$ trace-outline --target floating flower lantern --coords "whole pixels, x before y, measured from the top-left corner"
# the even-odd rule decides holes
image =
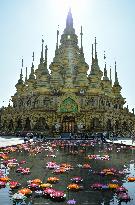
[[[118,180],[116,179],[112,179],[113,184],[114,183],[118,183]]]
[[[55,191],[50,194],[51,199],[58,201],[62,201],[66,199],[66,194],[62,191]]]
[[[111,183],[107,185],[109,186],[108,187],[111,189],[116,189],[120,186],[119,185],[114,183],[115,184]]]
[[[127,178],[128,182],[134,182],[135,181],[135,177],[129,177]]]
[[[81,164],[77,164],[78,169],[79,168],[82,168],[83,165]]]
[[[41,180],[37,178],[37,179],[32,180],[31,183],[38,184],[39,185],[43,182]]]
[[[55,177],[49,177],[47,180],[47,182],[52,183],[57,183],[59,180],[59,178]]]
[[[21,184],[17,181],[11,181],[9,184],[10,188],[13,189],[18,188],[20,185]]]
[[[76,204],[76,201],[73,199],[71,199],[67,201],[67,203],[68,205],[72,205]]]
[[[30,168],[25,168],[23,169],[22,169],[21,173],[23,174],[27,174],[25,175],[30,174]]]
[[[25,164],[26,162],[26,160],[22,160],[18,163],[21,164]]]
[[[52,187],[52,184],[48,183],[44,183],[39,186],[43,189],[50,188]]]
[[[59,167],[67,169],[72,169],[73,168],[71,164],[67,163],[63,163],[59,165],[61,166]]]
[[[69,184],[67,188],[68,189],[73,191],[77,191],[80,190],[80,185],[73,183],[74,184]]]
[[[121,186],[117,188],[116,187],[116,192],[119,193],[123,192],[127,192],[127,189],[125,187]]]
[[[103,160],[110,160],[110,159],[109,155],[105,155],[100,158]]]
[[[103,184],[101,189],[104,190],[108,190],[109,188],[109,186],[105,184]]]
[[[28,188],[32,190],[35,190],[39,189],[39,185],[37,184],[32,183],[28,185]]]
[[[123,202],[121,201],[127,202],[131,200],[130,196],[126,193],[120,193],[118,196],[119,201],[120,201]]]
[[[109,171],[104,174],[108,176],[114,175],[114,172],[110,171]]]
[[[9,158],[9,156],[8,155],[3,153],[3,154],[0,155],[0,159],[1,158],[4,160],[8,160]]]
[[[20,190],[17,192],[25,195],[29,195],[33,193],[32,192],[29,188],[24,188]]]
[[[50,197],[50,193],[51,194],[55,191],[57,191],[55,189],[51,188],[46,188],[44,191],[44,195]]]
[[[38,197],[39,197],[43,196],[44,192],[41,190],[36,190],[35,192],[35,196]]]
[[[21,173],[24,168],[20,167],[18,168],[17,168],[16,172],[19,173]]]
[[[12,197],[13,200],[16,201],[25,200],[27,198],[24,194],[20,193],[15,193]]]
[[[79,183],[83,182],[83,181],[82,177],[78,176],[79,177],[75,177],[71,178],[71,181],[75,183]]]
[[[67,171],[63,168],[59,168],[61,169],[57,169],[53,171],[53,173],[58,174],[60,174],[65,172]]]
[[[19,163],[13,162],[9,162],[7,165],[7,167],[12,168],[16,167],[18,164]]]
[[[58,164],[57,166],[56,162],[48,162],[46,166],[47,168],[52,169],[58,168]]]
[[[1,177],[0,180],[0,181],[7,182],[11,179],[10,178],[6,176],[5,177]]]
[[[91,185],[91,188],[95,190],[99,190],[102,189],[102,184],[98,183],[95,183]]]
[[[82,168],[87,169],[91,168],[91,165],[89,164],[84,164],[82,167]]]
[[[6,186],[6,182],[2,181],[0,181],[0,188],[5,188]]]

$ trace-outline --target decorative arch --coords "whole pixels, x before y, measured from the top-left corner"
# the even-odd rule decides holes
[[[23,127],[22,126],[22,120],[19,118],[17,122],[16,130],[19,131],[21,131]]]
[[[95,130],[99,129],[100,127],[101,129],[101,124],[99,118],[95,117],[96,118],[92,118],[91,123],[91,128]]]
[[[31,130],[31,124],[30,126],[31,121],[30,121],[29,117],[27,117],[25,123],[24,130],[28,131]]]
[[[9,122],[8,126],[8,130],[11,131],[15,130],[14,129],[13,121],[12,118]]]
[[[60,108],[60,112],[70,112],[74,113],[78,112],[78,104],[71,98],[69,97],[67,98],[61,103]]]

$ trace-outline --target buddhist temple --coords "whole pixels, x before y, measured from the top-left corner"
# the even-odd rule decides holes
[[[102,132],[106,131],[122,133],[128,133],[134,130],[135,124],[135,117],[134,112],[129,111],[128,107],[124,107],[126,100],[121,93],[122,88],[119,82],[116,62],[114,62],[115,77],[113,82],[111,74],[111,69],[108,70],[106,63],[102,70],[98,62],[97,43],[96,37],[94,37],[94,42],[92,45],[91,65],[88,65],[85,61],[82,38],[83,36],[82,25],[80,31],[80,38],[81,46],[78,45],[78,37],[75,32],[71,10],[69,9],[66,21],[66,26],[60,39],[60,44],[59,41],[59,32],[57,29],[57,37],[55,55],[50,65],[47,64],[47,54],[48,50],[47,45],[44,45],[44,40],[42,39],[41,55],[38,67],[34,67],[34,51],[33,54],[33,61],[31,66],[30,73],[28,73],[28,67],[24,72],[23,62],[22,58],[22,66],[19,79],[15,86],[16,88],[16,93],[11,97],[12,101],[12,105],[9,103],[8,107],[1,109],[0,115],[1,131],[9,132],[28,131],[50,133],[73,132],[71,133],[92,132]]]

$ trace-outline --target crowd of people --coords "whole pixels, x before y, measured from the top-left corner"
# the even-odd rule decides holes
[[[31,142],[31,141],[35,142],[40,141],[46,141],[46,139],[54,138],[63,139],[75,140],[80,139],[86,139],[84,140],[92,139],[98,141],[106,142],[106,136],[102,133],[87,133],[89,132],[85,133],[86,132],[82,133],[61,133],[59,136],[59,137],[46,136],[42,133],[38,133],[24,132],[26,133],[21,133],[20,136],[23,137],[24,141],[24,143]]]

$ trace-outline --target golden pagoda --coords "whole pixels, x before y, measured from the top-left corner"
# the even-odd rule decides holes
[[[57,31],[57,40],[55,54],[53,60],[48,69],[47,66],[47,46],[45,46],[45,58],[44,55],[44,40],[42,40],[42,46],[40,62],[37,69],[34,68],[34,63],[32,63],[31,70],[28,78],[27,73],[27,67],[26,70],[26,76],[24,81],[23,78],[22,70],[23,66],[23,60],[20,77],[16,85],[16,92],[12,98],[13,106],[9,105],[1,110],[1,130],[6,132],[31,131],[48,133],[73,132],[71,133],[88,132],[100,132],[107,131],[121,133],[130,133],[134,130],[135,122],[135,118],[134,111],[130,113],[128,107],[124,108],[124,104],[126,103],[125,99],[121,94],[122,87],[119,84],[115,61],[115,80],[112,84],[111,73],[110,69],[110,77],[108,77],[107,72],[106,63],[105,65],[104,72],[99,68],[96,44],[97,44],[96,39],[93,46],[92,44],[92,62],[90,67],[85,61],[82,42],[82,26],[81,29],[81,47],[78,46],[78,37],[75,33],[75,30],[73,26],[73,21],[72,14],[70,9],[67,16],[66,22],[66,26],[60,40],[60,46],[58,43],[59,31]],[[33,61],[34,59],[34,52],[33,54]]]

